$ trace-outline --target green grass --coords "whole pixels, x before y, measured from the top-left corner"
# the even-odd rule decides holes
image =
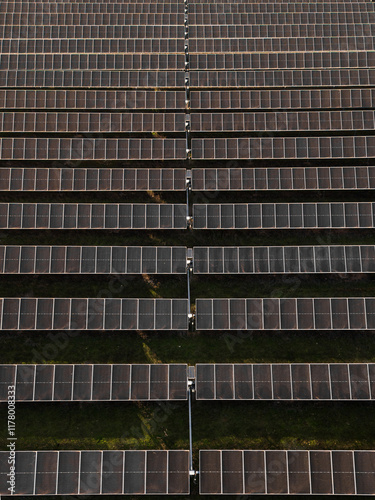
[[[188,445],[188,417],[186,403],[162,403],[158,404],[132,403],[74,403],[18,404],[16,421],[18,449],[32,450],[39,449],[143,449],[185,449]],[[0,414],[2,420],[6,421],[6,408],[1,408]],[[4,438],[1,438],[1,446],[6,447]]]
[[[373,449],[375,445],[375,407],[370,403],[349,402],[343,403],[299,402],[288,403],[258,402],[235,402],[225,403],[219,402],[193,402],[194,457],[197,461],[198,449]],[[19,449],[31,450],[66,449],[188,449],[189,444],[187,403],[175,403],[84,403],[18,403],[16,424]],[[1,407],[0,420],[6,420],[6,409]],[[7,440],[2,436],[1,444],[4,448]]]
[[[88,275],[84,277],[77,275],[15,275],[7,275],[2,277],[0,284],[0,297],[17,297],[21,296],[38,297],[142,297],[187,298],[187,279],[185,274],[171,276],[165,275]],[[350,296],[375,296],[375,276],[358,274],[338,275],[330,275],[316,274],[309,275],[193,275],[191,279],[191,297],[193,301],[197,298],[240,297],[294,297],[347,296],[350,289]]]
[[[200,333],[152,332],[146,334],[139,332],[73,332],[25,333],[13,332],[0,334],[1,354],[0,363],[150,363],[154,362],[173,363],[187,363],[193,365],[200,362],[260,362],[358,362],[375,361],[375,332],[318,332],[284,331],[282,332],[222,332]]]

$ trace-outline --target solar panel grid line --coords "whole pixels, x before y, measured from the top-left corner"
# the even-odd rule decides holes
[[[82,461],[82,450],[78,451],[79,460],[78,471],[78,490],[77,492],[79,496],[81,493],[81,479]]]
[[[331,490],[332,494],[335,494],[334,474],[333,471],[334,471],[333,464],[332,454],[332,450],[330,450],[329,453],[330,464],[331,476]]]
[[[73,401],[75,400],[74,395],[75,377],[75,371],[76,365],[74,364],[73,363],[72,368],[71,391],[70,400]]]
[[[338,69],[333,71],[333,69],[310,69],[288,70],[284,69],[274,70],[238,70],[235,72],[227,70],[207,70],[203,71],[199,70],[190,70],[190,85],[192,89],[202,87],[298,87],[312,86],[317,87],[335,87],[340,86],[349,87],[368,86],[372,83],[374,70],[370,69]]]
[[[263,460],[264,474],[265,492],[266,496],[268,493],[268,489],[267,472],[266,474],[267,468],[266,453],[265,451],[261,451],[261,452],[263,455]]]
[[[357,489],[357,479],[356,481],[357,476],[355,460],[355,455],[353,452],[352,456],[353,474],[353,478],[354,494],[356,495],[358,494]]]
[[[366,367],[367,371],[368,385],[368,392],[370,399],[371,397],[371,378],[370,374],[369,363],[367,363]]]
[[[169,493],[170,471],[170,452],[168,449],[167,454],[167,461],[166,468],[167,472],[166,479],[166,492],[167,496]]]
[[[144,460],[145,465],[144,466],[144,485],[143,490],[146,495],[147,489],[147,452],[144,452],[145,457]]]
[[[364,316],[365,326],[367,330],[368,327],[368,321],[367,317],[369,313],[367,309],[367,303],[365,299],[363,299],[364,309],[365,313]]]
[[[313,386],[312,379],[313,381],[311,369],[311,364],[308,364],[309,376],[309,387],[311,398],[313,398],[313,394],[314,394],[313,390]]]
[[[220,474],[220,494],[223,494],[223,474]],[[220,450],[220,458],[219,456],[220,462],[220,470],[223,470],[223,463],[222,450]]]

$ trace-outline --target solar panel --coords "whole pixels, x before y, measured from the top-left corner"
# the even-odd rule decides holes
[[[183,24],[184,18],[183,13],[161,14],[147,13],[143,14],[137,13],[116,13],[112,14],[96,13],[73,13],[69,14],[57,13],[30,13],[26,14],[16,13],[0,13],[0,24],[6,24],[19,25],[24,23],[30,25],[103,25],[107,24],[116,25],[174,25]]]
[[[273,274],[296,273],[370,273],[375,272],[375,246],[368,246],[322,245],[318,246],[289,246],[221,247],[193,247],[193,274]],[[18,259],[19,251],[17,247],[8,247],[7,252],[17,254],[14,258],[4,258],[3,270],[9,267],[14,272],[18,272]],[[5,250],[0,250],[0,255],[4,255]]]
[[[290,69],[268,70],[261,69],[255,70],[190,70],[190,88],[218,87],[220,88],[229,87],[233,87],[238,88],[245,87],[317,87],[365,87],[370,86],[375,77],[375,70],[371,68],[367,69],[341,69],[310,69],[302,70]],[[13,82],[15,82],[13,75],[2,75],[0,71],[0,81],[6,82],[6,76]]]
[[[186,274],[186,265],[187,249],[183,247],[154,246],[150,247],[95,246],[0,246],[0,273],[5,274],[94,274],[167,274]]]
[[[34,402],[61,401],[136,401],[145,400],[150,401],[187,400],[187,365],[179,364],[163,364],[149,365],[125,364],[47,365],[24,365],[0,365],[0,401],[7,401],[8,385],[15,385],[15,397],[17,402],[34,401]]]
[[[129,39],[109,38],[63,39],[59,38],[42,39],[38,38],[30,39],[6,39],[0,40],[0,53],[5,54],[12,54],[14,59],[16,54],[54,54],[55,59],[61,54],[82,54],[82,52],[93,54],[123,53],[126,54],[148,53],[153,54],[158,53],[165,54],[184,53],[184,39],[167,39],[163,38],[149,39],[145,38],[141,39],[127,38]],[[76,59],[73,55],[71,59],[74,62]],[[138,59],[133,57],[133,61]],[[97,58],[101,61],[101,57]]]
[[[85,113],[75,113],[67,112],[65,113],[43,112],[36,113],[32,112],[20,113],[6,112],[0,114],[0,132],[14,132],[18,133],[22,132],[33,133],[77,133],[98,134],[129,133],[164,133],[185,132],[185,115],[182,113],[128,113],[124,114],[120,113],[97,113],[93,112]]]
[[[355,400],[372,400],[375,396],[375,383],[372,379],[372,375],[375,371],[375,365],[363,363],[346,364],[312,363],[305,363],[282,364],[196,364],[196,400],[322,400],[326,401]]]
[[[16,468],[15,481],[16,485],[15,495],[71,495],[106,494],[183,494],[188,495],[190,490],[189,471],[189,452],[182,450],[152,450],[140,451],[128,450],[114,451],[110,450],[100,451],[17,451],[15,457]],[[0,452],[1,494],[9,494],[6,479],[9,472],[8,457],[10,452]]]
[[[371,26],[358,25],[351,23],[345,23],[323,24],[316,23],[316,24],[252,24],[248,25],[244,24],[227,25],[229,24],[215,25],[193,25],[189,26],[189,39],[204,38],[263,38],[301,38],[305,37],[312,38],[317,37],[352,36],[373,36],[375,33],[375,28]],[[307,9],[312,3],[305,4],[304,5]],[[15,35],[19,36],[17,30]],[[266,4],[262,2],[262,7]],[[281,5],[278,1],[277,6]]]
[[[186,169],[154,168],[150,169],[144,168],[76,168],[7,168],[3,167],[0,172],[0,190],[7,191],[107,191],[186,191]]]
[[[217,13],[260,13],[289,12],[373,12],[375,7],[369,2],[358,2],[354,3],[348,2],[329,2],[325,1],[324,3],[311,2],[301,2],[279,3],[275,2],[269,3],[239,3],[241,2],[222,4],[224,3],[212,3],[206,4],[193,2],[190,6],[190,13],[208,13],[212,14]]]
[[[337,298],[230,298],[217,299],[201,298],[196,299],[196,330],[203,330],[350,330],[372,330],[375,325],[375,315],[372,309],[375,299],[357,297],[353,298],[341,297]]]
[[[191,113],[191,132],[258,132],[304,132],[308,131],[315,132],[367,130],[373,130],[375,127],[375,111],[320,111],[310,112],[306,111],[292,112],[279,112],[217,113]],[[4,124],[7,117],[9,125],[8,126],[9,132],[13,132],[16,125],[14,124],[11,130],[12,115],[14,115],[14,123],[16,118],[16,114],[10,113],[4,116]]]
[[[65,204],[61,203],[49,204],[34,203],[27,204],[12,203],[8,204],[0,204],[0,227],[4,229],[186,229],[186,204],[105,204],[101,203],[93,204]]]
[[[281,13],[276,13],[211,13],[189,13],[189,25],[213,25],[218,24],[223,25],[244,24],[248,25],[285,24],[311,24],[360,23],[374,23],[375,19],[375,12],[297,12]],[[13,21],[14,25],[20,23]],[[94,23],[99,25],[99,22]]]
[[[293,109],[297,110],[302,109],[309,109],[332,108],[336,109],[345,108],[368,108],[375,104],[375,91],[371,89],[340,89],[308,90],[293,89],[291,90],[253,90],[191,91],[191,109],[216,109],[220,110],[247,109]],[[9,107],[15,107],[16,98],[8,90],[6,95],[0,93],[1,103],[5,103],[7,99],[11,102]]]
[[[79,88],[83,87],[92,88],[109,88],[128,87],[132,88],[137,87],[138,89],[147,88],[183,87],[185,76],[183,71],[133,70],[51,70],[0,70],[0,87],[15,87],[20,88],[24,87],[39,88],[64,87]]]
[[[212,3],[212,0],[191,0],[192,5],[193,4],[203,4]],[[280,4],[281,3],[299,3],[306,4],[306,2],[305,1],[297,0],[290,2],[287,0],[281,0]],[[238,0],[235,2],[240,4],[243,3],[256,3],[256,0]],[[216,0],[215,3],[221,3],[225,4],[230,3],[230,0]],[[346,3],[346,0],[330,0],[330,3]],[[266,3],[275,3],[275,0],[266,0],[265,4]],[[316,0],[317,4],[321,2],[326,3],[327,0]],[[358,2],[362,3],[362,0],[353,0],[357,3]],[[92,1],[94,0],[89,0]]]
[[[53,25],[40,25],[36,26],[16,25],[7,25],[5,26],[0,26],[0,38],[8,39],[6,38],[14,39],[21,38],[26,39],[30,38],[41,39],[61,38],[68,39],[105,38],[115,38],[126,39],[130,38],[139,39],[154,39],[158,38],[173,39],[184,38],[184,25],[84,25],[63,25],[59,26]],[[83,4],[88,6],[88,3]]]
[[[9,13],[13,12],[66,13],[120,13],[170,13],[183,12],[183,8],[182,4],[174,3],[157,5],[149,3],[126,3],[112,2],[107,4],[98,2],[92,3],[73,2],[70,4],[64,4],[60,2],[51,2],[44,9],[38,3],[32,2],[20,3],[22,2],[5,1],[2,6],[1,11]],[[245,3],[237,2],[233,4],[224,5],[220,3],[205,5],[201,3],[191,3],[191,13],[234,13],[277,12],[359,12],[363,11],[372,12],[373,10],[371,3],[365,2],[358,2],[354,3],[346,2],[325,2],[319,3],[295,2],[290,4],[280,3],[265,3],[260,5],[255,3]]]
[[[70,298],[2,298],[1,303],[1,329],[6,330],[111,330],[188,330],[188,299],[140,299],[132,298],[122,299],[112,298],[108,299]]]
[[[292,167],[226,168],[198,168],[192,169],[192,190],[199,191],[256,190],[280,190],[284,191],[291,190],[340,190],[373,189],[375,185],[375,167],[338,167],[313,167]],[[6,171],[4,171],[4,182],[8,183]]]
[[[43,110],[46,108],[53,109],[69,109],[86,110],[90,109],[99,110],[135,110],[148,109],[152,110],[161,109],[173,109],[184,108],[185,93],[181,91],[127,90],[32,90],[14,90],[4,89],[0,91],[0,108],[16,109],[19,108],[38,109]]]
[[[151,160],[160,159],[170,160],[186,158],[186,147],[184,139],[106,139],[96,138],[92,139],[84,138],[1,138],[0,142],[1,160],[18,160],[22,159],[35,160],[70,160],[74,161],[85,160]]]
[[[319,52],[304,52],[300,53],[296,52],[254,53],[217,53],[213,54],[197,53],[190,55],[190,66],[192,70],[213,70],[217,69],[240,70],[252,69],[256,68],[263,69],[312,69],[335,68],[373,68],[375,64],[375,57],[372,51],[334,52],[323,51]],[[9,63],[9,69],[19,69],[12,66]],[[5,64],[1,64],[2,69],[7,68]],[[8,59],[5,55],[3,59]]]
[[[334,137],[292,137],[254,138],[192,139],[192,159],[217,159],[328,159],[341,158],[353,159],[370,158],[375,156],[375,139],[371,136],[338,136]]]
[[[200,494],[293,494],[318,494],[322,495],[343,494],[359,495],[375,493],[375,451],[367,451],[331,450],[333,451],[283,450],[200,450]]]
[[[4,1],[1,8],[0,12],[13,13],[103,13],[160,13],[164,14],[169,13],[178,13],[183,12],[183,5],[180,3],[161,4],[141,3],[126,3],[122,4],[118,2],[114,3],[90,3],[74,2],[70,3],[58,2],[50,2],[45,5],[35,2]]]
[[[290,203],[248,204],[225,204],[193,205],[193,220],[195,229],[301,229],[314,228],[318,229],[331,228],[357,228],[374,227],[373,210],[373,203],[361,202],[359,203]],[[6,216],[4,210],[4,221]]]
[[[278,38],[270,38],[266,39],[262,38],[201,38],[189,39],[189,54],[201,53],[200,60],[203,53],[237,53],[236,58],[242,52],[272,52],[279,53],[278,58],[281,59],[280,53],[289,53],[314,51],[362,50],[373,50],[375,45],[373,36],[360,37],[350,36],[342,36],[340,37],[330,37],[321,38],[317,37],[305,38],[290,37]],[[8,47],[8,43],[4,46]],[[9,52],[9,49],[4,52]]]
[[[180,70],[184,68],[184,54],[173,54],[168,53],[164,54],[104,54],[100,53],[82,54],[61,54],[57,53],[46,54],[42,53],[34,54],[6,54],[0,55],[0,70],[22,70],[26,69],[33,70],[72,70],[76,69],[85,70],[97,70],[101,69],[106,70],[123,70],[127,69],[132,70]]]

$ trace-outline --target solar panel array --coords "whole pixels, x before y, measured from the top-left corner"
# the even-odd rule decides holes
[[[87,113],[67,113],[19,112],[17,113],[0,113],[0,132],[15,132],[20,133],[24,132],[57,133],[63,132],[76,133],[93,133],[97,132],[103,134],[128,132],[152,132],[155,130],[162,132],[185,132],[185,127],[184,114],[164,113],[150,114],[152,113],[134,113],[130,115],[118,113],[117,114],[89,112]]]
[[[191,132],[250,132],[261,131],[268,132],[284,130],[288,132],[297,131],[302,132],[327,130],[325,131],[360,130],[373,130],[375,126],[375,116],[374,111],[314,111],[282,112],[273,112],[217,113],[196,113],[192,115]],[[3,118],[4,126],[10,131],[23,131],[25,127],[23,117],[15,114],[9,114]],[[23,130],[13,130],[17,128]]]
[[[9,246],[0,246],[0,274],[7,274],[186,274],[187,258],[187,247],[140,247],[68,246]],[[371,245],[335,245],[321,246],[308,246],[206,247],[194,247],[193,252],[192,270],[194,274],[244,274],[325,273],[375,273],[375,247]]]
[[[197,400],[325,400],[329,401],[338,400],[375,400],[375,364],[339,364],[317,363],[311,364],[302,363],[298,364],[196,364],[196,394]]]
[[[19,107],[24,99],[23,111],[2,113],[0,119],[0,158],[4,160],[165,160],[186,159],[185,126],[185,38],[183,2],[167,2],[159,5],[149,2],[123,3],[89,2],[54,2],[46,4],[39,2],[3,2],[0,13],[0,109],[7,110]],[[84,134],[83,138],[63,136],[67,134]],[[104,139],[102,134],[114,134],[115,138]],[[18,137],[23,133],[32,133],[33,137]],[[148,109],[149,113],[132,113],[143,109]],[[82,109],[81,113],[74,115],[72,109]],[[177,113],[164,113],[173,109]],[[60,109],[54,114],[50,109]],[[142,137],[130,136],[142,133]],[[111,111],[104,114],[103,109]]]
[[[63,246],[0,246],[0,274],[12,274],[16,273],[25,274],[123,274],[186,274],[186,248],[161,246],[143,247]]]
[[[170,110],[183,108],[185,95],[183,91],[137,90],[119,90],[115,91],[95,90],[64,90],[60,89],[36,90],[4,89],[0,91],[0,108],[15,109],[22,109],[24,108],[42,110],[46,108],[53,109],[85,110],[89,109],[96,110],[124,110],[161,109]]]
[[[158,168],[149,169],[145,168],[72,168],[12,168],[2,168],[0,172],[0,190],[5,191],[131,191],[186,191],[186,169]]]
[[[317,246],[266,246],[248,247],[244,246],[238,247],[194,247],[193,269],[196,274],[264,274],[307,273],[370,273],[375,272],[375,246],[344,246],[336,245],[328,246],[321,245]]]
[[[300,69],[290,70],[286,69],[276,70],[243,70],[239,71],[233,70],[196,70],[191,72],[190,84],[196,88],[205,87],[220,88],[227,87],[236,88],[247,87],[254,88],[307,87],[364,87],[371,86],[375,76],[375,69],[371,68],[347,69]],[[9,74],[12,82],[18,77],[23,87],[24,75]],[[0,80],[5,77],[0,73]]]
[[[242,203],[234,204],[197,204],[193,206],[194,229],[309,229],[314,228],[318,229],[329,228],[374,228],[374,203],[368,202],[328,203],[260,203],[246,204]]]
[[[355,136],[316,137],[308,136],[295,138],[291,137],[254,138],[218,138],[192,139],[192,159],[215,159],[219,160],[234,159],[248,160],[259,159],[329,159],[346,159],[375,158],[375,136]]]
[[[124,246],[91,246],[19,244],[23,231],[65,229],[150,230],[145,236],[163,244],[153,229],[257,229],[374,229],[375,211],[368,192],[363,200],[358,191],[375,189],[375,135],[375,50],[375,7],[371,1],[355,0],[278,1],[230,0],[139,0],[3,1],[0,10],[0,188],[9,197],[0,204],[0,229],[16,243],[0,247],[0,274],[186,274],[206,274],[375,273],[375,247],[371,245],[344,245],[250,246],[128,246],[124,232]],[[191,314],[190,299],[0,297],[0,331],[36,331],[189,330],[306,330],[375,331],[375,297],[279,298],[197,298],[195,315]],[[199,453],[200,494],[375,494],[375,451],[205,450]],[[16,495],[189,494],[191,467],[187,450],[133,451],[16,451],[15,469]],[[194,369],[183,364],[0,365],[0,400],[6,401],[8,385],[15,385],[16,401],[186,401]],[[326,363],[256,364],[198,364],[195,370],[197,400],[280,400],[369,401],[375,399],[375,365],[371,363]],[[335,195],[327,201],[259,202],[257,191],[353,190],[349,201]],[[149,191],[170,191],[168,200],[177,200],[186,189],[186,203],[125,203],[82,202],[95,192],[117,192],[115,201],[142,200],[153,195]],[[246,203],[224,203],[199,195],[199,191],[254,191],[255,198]],[[8,452],[0,452],[0,494],[7,495]],[[189,190],[193,190],[193,207],[189,205]],[[52,203],[50,192],[62,194]]]
[[[216,110],[237,110],[256,109],[260,110],[275,109],[289,109],[295,112],[301,109],[314,109],[367,108],[373,107],[375,100],[375,90],[366,88],[354,89],[313,89],[251,90],[191,91],[191,106],[197,110],[203,109]],[[15,107],[18,101],[24,102],[25,91],[7,91],[6,95],[1,93],[1,99],[10,103],[9,107]],[[33,103],[36,98],[30,95],[29,100]]]
[[[149,494],[189,494],[189,484],[188,451],[178,450],[114,451],[110,450],[100,451],[17,451],[15,455],[16,470],[15,475],[16,495],[87,495],[110,494],[138,495]],[[7,461],[9,453],[2,451],[0,455],[0,462],[1,494],[8,495],[8,491],[5,478],[9,468]]]
[[[332,494],[371,495],[375,494],[375,451],[349,451],[345,450],[331,451],[273,450],[201,450],[200,454],[200,494],[296,494],[300,495],[307,494],[332,495]]]
[[[111,138],[107,139],[93,138],[19,138],[2,137],[0,141],[0,159],[5,160],[70,160],[74,161],[83,160],[164,160],[185,159],[185,141],[181,139],[119,139]]]
[[[181,71],[170,70],[166,71],[132,70],[85,70],[83,71],[71,70],[0,70],[0,87],[36,88],[69,87],[78,89],[85,88],[104,88],[102,87],[123,88],[160,88],[183,87],[184,83],[184,73]]]
[[[368,297],[364,298],[264,298],[196,299],[196,330],[340,330],[375,330],[375,298]]]
[[[179,364],[156,364],[152,365],[122,364],[97,364],[55,365],[50,364],[46,365],[0,365],[0,401],[8,401],[8,386],[15,386],[15,398],[17,402],[82,401],[149,401],[187,400],[187,365]]]
[[[84,203],[0,203],[0,229],[7,229],[186,229],[186,204],[113,204],[98,203],[94,204]]]
[[[192,189],[199,191],[209,191],[244,190],[248,191],[275,190],[340,190],[344,189],[353,190],[375,189],[375,167],[311,167],[290,167],[228,168],[197,168],[192,171]]]
[[[158,364],[154,365],[136,364],[30,365],[0,365],[0,401],[8,401],[8,386],[15,386],[15,397],[17,402],[80,401],[140,401],[187,400],[188,372],[187,365],[179,364]],[[346,364],[340,363],[319,363],[277,364],[197,364],[195,370],[196,400],[316,400],[325,401],[366,400],[375,400],[375,364],[359,363]]]
[[[187,182],[186,169],[182,168],[60,168],[31,168],[3,167],[0,172],[0,191],[160,191],[185,191]],[[283,190],[366,190],[375,188],[375,167],[369,166],[346,167],[309,167],[209,168],[194,168],[191,172],[191,187],[193,191],[224,191],[231,190],[238,191]]]
[[[91,330],[188,330],[188,299],[175,299],[88,298],[4,298],[0,300],[1,323],[0,330],[74,330],[78,331]]]

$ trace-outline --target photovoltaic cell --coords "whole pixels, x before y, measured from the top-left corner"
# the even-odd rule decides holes
[[[340,330],[344,329],[355,330],[361,325],[364,330],[373,328],[372,299],[368,298],[312,298],[294,299],[290,298],[282,299],[249,299],[196,299],[196,330],[236,329],[247,330],[288,330],[292,329],[301,330]]]
[[[200,494],[281,494],[321,494],[325,495],[340,494],[372,494],[375,490],[374,473],[371,467],[374,461],[374,451],[348,451],[344,450],[324,451],[280,450],[200,450]]]
[[[0,159],[5,160],[18,160],[22,159],[35,160],[148,160],[163,160],[186,159],[185,139],[126,139],[115,139],[55,138],[9,138],[0,138]]]
[[[0,365],[0,401],[6,401],[8,396],[5,390],[9,386],[15,386],[15,398],[17,402],[28,401],[37,401],[41,402],[54,401],[91,401],[140,400],[166,401],[171,400],[187,400],[187,365],[182,364],[134,365],[91,364],[61,365],[56,365]]]
[[[347,136],[343,137],[321,137],[277,138],[261,138],[257,137],[247,138],[220,139],[218,138],[192,139],[192,158],[204,160],[215,159],[225,160],[230,159],[309,159],[340,158],[357,159],[375,156],[375,142],[372,136]]]
[[[24,274],[42,274],[46,273],[59,274],[65,273],[70,274],[115,274],[138,273],[157,274],[186,273],[186,247],[85,247],[63,246],[44,247],[40,246],[26,246],[14,247],[4,246],[0,248],[0,253],[4,256],[0,265],[0,273],[7,274],[19,273]],[[43,320],[38,315],[38,322]]]
[[[194,229],[303,229],[314,228],[318,229],[333,228],[358,228],[373,227],[374,222],[372,212],[373,208],[371,203],[361,202],[359,203],[300,203],[238,204],[224,205],[220,204],[198,205],[193,205],[193,211]],[[233,214],[240,209],[244,215],[239,224],[237,217],[229,217],[228,212]],[[241,221],[245,219],[245,224]]]
[[[375,184],[375,167],[286,167],[264,168],[257,168],[192,168],[192,189],[198,191],[207,191],[211,190],[220,191],[232,190],[236,191],[241,190],[251,191],[256,190],[314,190],[345,189],[352,190],[373,188]],[[9,174],[4,172],[4,186],[8,186],[9,180]]]
[[[3,229],[186,229],[186,205],[182,204],[51,204],[22,204],[12,203],[10,204],[0,204],[0,224]]]
[[[0,132],[11,133],[25,133],[29,132],[40,133],[80,133],[93,134],[97,133],[104,134],[111,133],[115,134],[120,133],[176,133],[185,131],[185,115],[181,113],[170,113],[166,114],[160,113],[155,114],[147,113],[137,113],[117,114],[91,112],[87,113],[79,113],[27,112],[29,113],[19,112],[18,113],[10,112],[0,113]]]
[[[361,87],[366,87],[370,85],[375,73],[374,68],[344,69],[339,68],[337,69],[289,69],[267,70],[260,69],[252,70],[239,70],[235,71],[226,69],[214,70],[190,70],[190,86],[192,89],[208,87],[215,88],[222,88],[226,87],[241,88],[251,87],[255,88],[290,87],[304,88],[307,86],[318,88],[323,87],[327,88],[332,87],[342,86],[350,88]]]
[[[17,451],[15,456],[16,470],[16,495],[59,495],[72,494],[76,495],[99,494],[150,494],[154,493],[175,494],[189,494],[189,458],[188,451],[181,450],[111,451]],[[6,456],[8,452],[0,452],[0,490],[3,495],[9,494],[6,478],[9,471],[9,467]]]
[[[16,330],[29,329],[36,330],[42,326],[46,329],[93,329],[104,330],[116,328],[124,330],[154,329],[164,329],[171,330],[175,329],[186,330],[188,325],[187,299],[57,299],[31,299],[27,298],[17,299],[3,299],[1,315],[2,319],[1,329]],[[40,315],[44,320],[38,323],[36,320]]]
[[[365,363],[352,364],[302,363],[295,364],[196,364],[196,400],[290,400],[371,400],[374,396],[373,381],[370,375],[373,365]]]

